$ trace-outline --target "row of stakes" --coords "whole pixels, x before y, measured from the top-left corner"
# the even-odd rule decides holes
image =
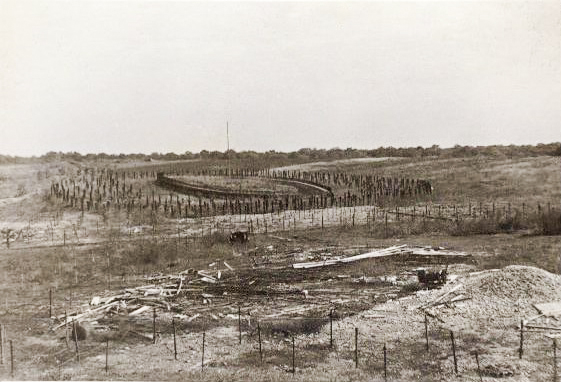
[[[0,326],[0,364],[4,365],[4,344],[6,337],[5,327],[2,323]],[[454,334],[450,329],[450,336],[454,366],[454,372],[458,375],[458,364]],[[76,320],[72,321],[76,355],[76,359],[80,364],[80,354],[77,325]],[[354,351],[355,367],[359,368],[359,349],[358,342],[359,330],[355,326],[355,347]],[[522,319],[520,326],[520,343],[518,351],[520,360],[523,356],[524,332],[524,323]],[[557,381],[558,376],[556,359],[557,355],[557,342],[555,338],[553,339],[554,367],[554,375],[553,380]],[[174,359],[177,360],[178,353],[177,348],[176,329],[175,318],[172,318],[174,353]],[[10,350],[10,373],[13,379],[14,373],[13,341],[9,340]],[[329,311],[330,332],[330,347],[333,348],[333,309]],[[424,319],[425,339],[427,352],[429,349],[428,326],[428,317],[425,313]],[[205,342],[206,332],[202,333],[202,346],[201,369],[204,370],[205,358]],[[109,370],[109,341],[107,338],[105,349],[105,370],[107,374]],[[154,345],[156,342],[156,309],[154,306],[153,311],[152,337]],[[260,325],[258,321],[258,335],[259,353],[261,364],[263,361],[263,356]],[[387,380],[387,348],[384,342],[383,349],[384,371],[384,379]],[[241,307],[238,305],[238,322],[239,344],[242,344],[241,315]],[[296,373],[295,362],[295,339],[292,335],[292,373]],[[478,353],[473,352],[476,362],[479,379],[482,381],[482,377]],[[49,291],[49,317],[52,317],[52,288]],[[65,322],[67,321],[65,313]]]

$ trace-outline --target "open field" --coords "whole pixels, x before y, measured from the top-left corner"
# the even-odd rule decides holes
[[[165,380],[285,380],[294,371],[293,380],[384,380],[384,344],[387,352],[387,379],[394,381],[479,381],[474,351],[478,353],[484,380],[529,381],[554,379],[552,335],[560,331],[556,319],[540,316],[532,304],[561,300],[559,215],[561,208],[560,157],[501,159],[483,158],[366,161],[360,160],[300,164],[278,163],[294,171],[311,171],[328,174],[310,179],[333,188],[336,196],[348,192],[360,194],[362,186],[350,180],[333,181],[335,174],[429,180],[433,190],[430,194],[386,196],[364,203],[358,198],[338,201],[291,200],[284,207],[259,205],[241,199],[239,207],[212,206],[213,199],[178,194],[155,185],[155,173],[184,164],[190,180],[208,185],[219,180],[216,176],[192,173],[207,166],[215,171],[226,167],[226,161],[157,163],[81,163],[53,162],[44,164],[0,166],[0,209],[2,240],[0,251],[0,322],[4,327],[0,379]],[[294,269],[293,263],[328,262],[404,244],[404,253],[308,269]],[[415,271],[418,267],[448,271],[450,282],[439,289],[423,291]],[[78,317],[88,332],[87,340],[75,342],[65,336],[64,314]],[[229,233],[240,230],[250,232],[249,243],[230,244]],[[270,185],[265,174],[246,178],[257,189]],[[105,308],[111,302],[89,305],[94,297],[106,298],[133,294]],[[442,248],[462,255],[423,256],[427,248]],[[522,359],[519,355],[520,320],[527,320]],[[459,370],[455,373],[449,331],[454,332]],[[55,197],[51,185],[63,184],[70,198]],[[434,305],[449,291],[459,300]],[[101,204],[82,208],[83,200],[95,202],[97,194]],[[218,186],[246,185],[221,179]],[[12,340],[14,365],[12,378],[9,344]],[[177,354],[174,358],[174,325]],[[426,336],[424,321],[428,317]]]

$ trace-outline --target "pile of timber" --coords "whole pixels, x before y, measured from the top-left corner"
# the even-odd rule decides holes
[[[437,249],[429,247],[409,247],[405,244],[403,245],[394,246],[370,252],[349,257],[340,258],[340,257],[328,259],[321,261],[298,263],[292,264],[293,269],[307,269],[349,263],[366,259],[379,258],[401,255],[407,255],[423,257],[437,257],[450,259],[453,258],[458,258],[467,259],[472,256],[464,252],[450,251],[439,248]]]
[[[126,288],[117,295],[105,297],[94,296],[88,305],[79,310],[65,314],[57,316],[58,323],[54,326],[53,330],[59,329],[73,322],[93,322],[108,316],[120,315],[137,316],[152,314],[154,308],[170,311],[176,304],[170,301],[181,293],[189,292],[199,294],[203,300],[210,296],[204,293],[204,285],[219,283],[222,277],[222,270],[197,270],[189,269],[174,275],[159,275],[147,277],[146,281],[152,283],[132,288]],[[225,268],[231,272],[235,269],[223,261]]]

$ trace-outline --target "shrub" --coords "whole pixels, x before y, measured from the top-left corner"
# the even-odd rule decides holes
[[[553,210],[540,214],[537,218],[537,233],[545,235],[557,235],[561,234],[561,212]]]

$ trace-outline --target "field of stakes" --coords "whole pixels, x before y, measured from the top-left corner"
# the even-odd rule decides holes
[[[0,166],[0,276],[0,322],[3,326],[0,378],[23,380],[62,379],[103,380],[285,380],[288,372],[294,380],[413,380],[480,381],[474,355],[477,351],[482,378],[515,381],[554,380],[553,347],[556,321],[543,316],[528,322],[520,359],[520,322],[541,314],[531,304],[555,301],[559,276],[561,175],[559,156],[506,159],[471,157],[448,159],[349,160],[291,165],[286,175],[332,188],[333,198],[311,195],[275,200],[234,200],[181,194],[155,184],[157,173],[176,174],[207,185],[224,176],[219,186],[236,189],[249,183],[260,189],[284,169],[230,168],[226,160],[147,163],[56,162]],[[411,253],[307,269],[293,269],[295,263],[336,260],[405,244]],[[416,268],[444,269],[457,280],[439,289],[423,291],[416,278]],[[494,284],[505,286],[525,271],[544,284],[527,285],[534,297],[521,293],[493,298]],[[481,309],[480,293],[502,308],[491,315],[474,315],[462,325],[461,313]],[[64,315],[77,317],[89,334],[76,345],[72,339],[71,324],[64,325]],[[454,251],[467,257],[426,257],[410,254],[421,248]],[[248,243],[231,244],[228,239],[231,231],[249,231]],[[418,191],[408,178],[430,181],[431,193]],[[53,193],[53,184],[64,185],[68,198]],[[456,303],[442,296],[459,285]],[[388,178],[404,180],[398,188],[388,188]],[[478,276],[474,273],[493,269],[503,269]],[[105,301],[91,306],[94,296]],[[504,267],[522,265],[523,271]],[[456,336],[453,350],[450,333]]]

